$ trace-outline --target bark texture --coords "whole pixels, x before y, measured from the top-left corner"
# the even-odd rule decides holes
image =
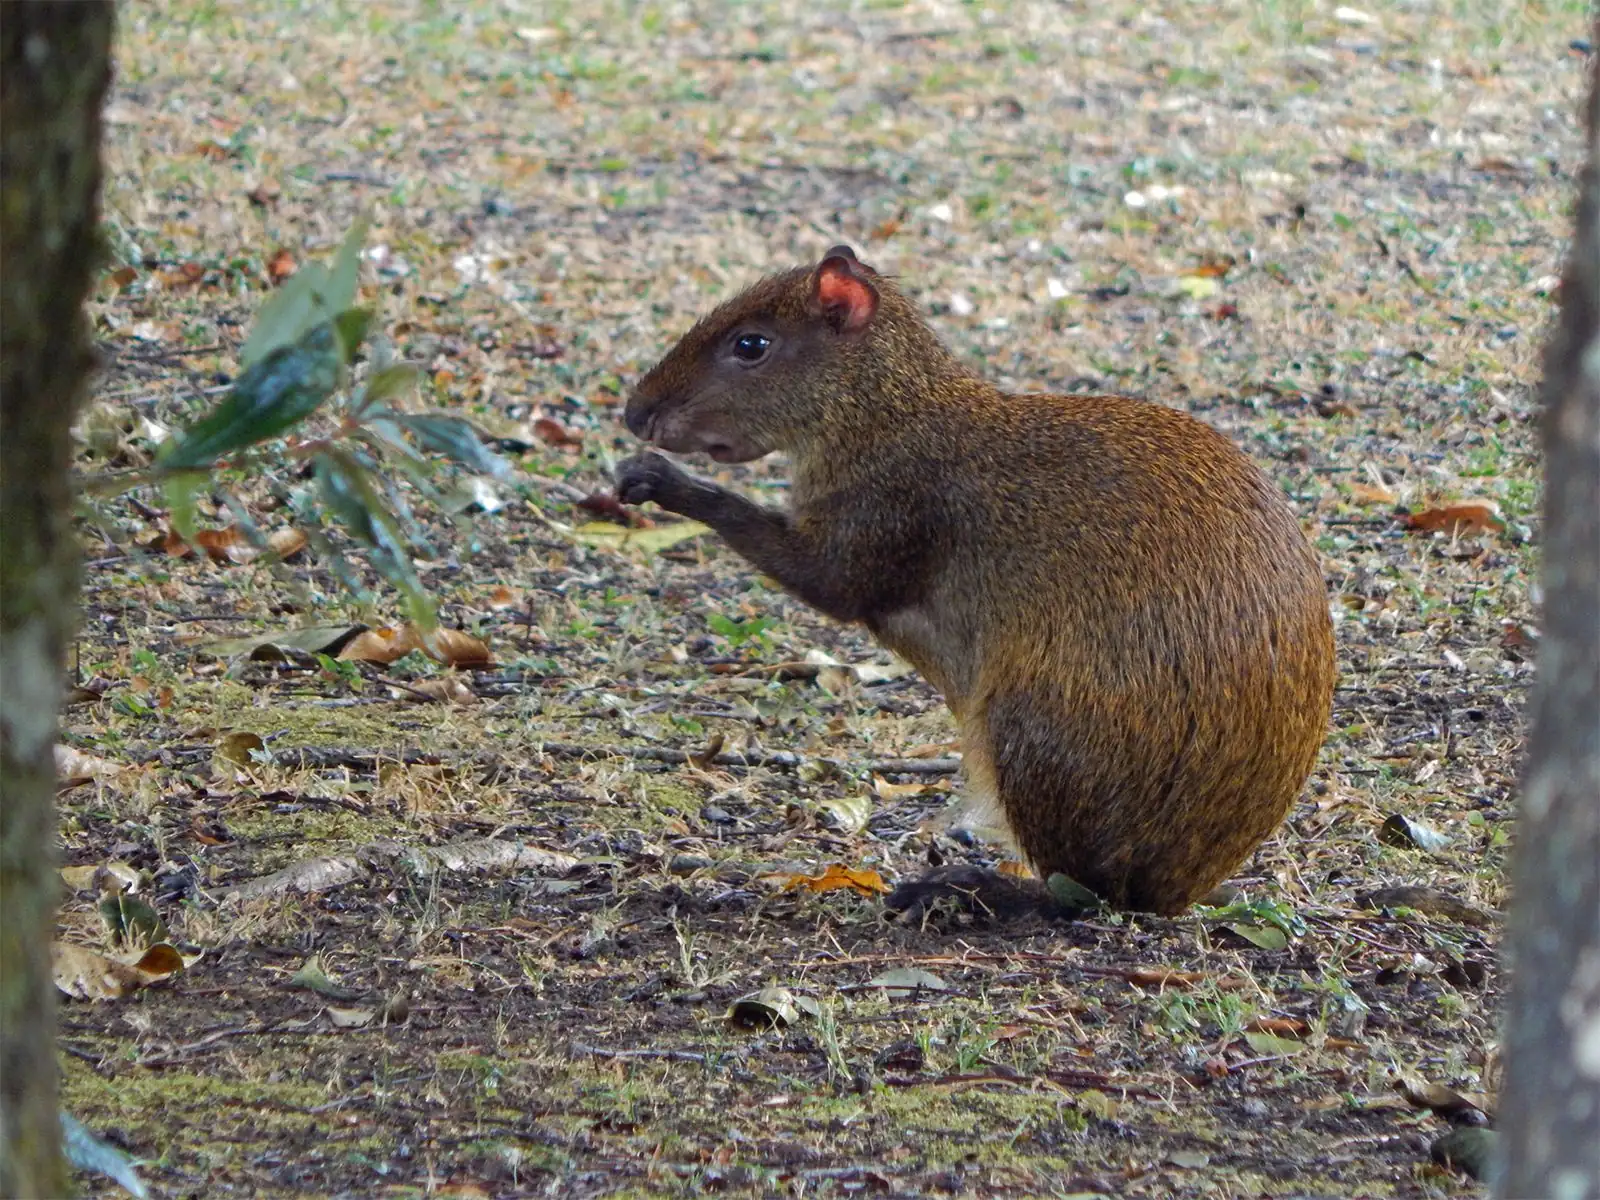
[[[1587,162],[1581,181],[1575,233],[1562,286],[1562,311],[1545,359],[1544,430],[1546,461],[1543,631],[1532,733],[1519,822],[1510,941],[1516,975],[1506,1039],[1507,1077],[1500,1105],[1507,1155],[1499,1190],[1503,1197],[1572,1200],[1600,1197],[1600,77],[1592,73],[1587,111]]]
[[[50,946],[54,927],[54,745],[64,657],[77,603],[77,552],[69,522],[69,427],[92,361],[82,307],[97,262],[101,108],[109,80],[113,8],[106,0],[0,3],[0,685],[5,690],[0,712],[0,1046],[0,1197],[66,1195],[60,1150]]]

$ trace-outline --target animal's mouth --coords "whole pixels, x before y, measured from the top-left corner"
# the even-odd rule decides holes
[[[705,447],[706,451],[713,460],[719,463],[730,463],[739,461],[740,457],[731,445],[721,442],[712,442]]]

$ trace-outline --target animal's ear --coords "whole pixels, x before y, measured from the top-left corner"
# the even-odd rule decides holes
[[[858,332],[870,323],[876,312],[879,300],[878,290],[867,278],[868,269],[862,265],[848,246],[838,246],[830,250],[813,274],[813,303],[837,333]]]

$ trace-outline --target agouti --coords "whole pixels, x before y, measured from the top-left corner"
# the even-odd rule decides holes
[[[996,805],[1021,854],[1043,878],[1060,871],[1116,907],[1174,914],[1221,882],[1282,821],[1314,764],[1329,716],[1336,671],[1332,631],[1320,565],[1279,490],[1235,445],[1201,421],[1157,403],[1104,395],[1004,394],[954,359],[898,287],[841,245],[818,263],[765,278],[700,320],[638,384],[626,406],[631,432],[672,453],[701,451],[726,464],[786,451],[794,466],[789,510],[761,506],[646,450],[618,467],[617,495],[707,523],[745,558],[802,600],[841,622],[860,622],[942,691],[960,727],[968,792]]]

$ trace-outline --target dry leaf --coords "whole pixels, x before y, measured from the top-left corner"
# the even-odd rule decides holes
[[[890,783],[880,775],[873,774],[873,791],[881,799],[888,801],[904,798],[924,795],[938,787],[936,783],[918,783],[898,784]]]
[[[1352,499],[1359,503],[1366,504],[1377,504],[1390,505],[1395,503],[1397,499],[1396,494],[1386,487],[1355,482],[1349,485],[1349,489]]]
[[[1410,514],[1405,517],[1406,528],[1421,532],[1446,532],[1452,535],[1502,530],[1504,523],[1494,502],[1485,500],[1472,500]]]
[[[876,871],[859,868],[852,868],[836,863],[829,865],[823,873],[811,876],[794,874],[773,876],[774,881],[779,881],[784,890],[806,890],[816,894],[841,889],[850,889],[867,896],[887,893],[891,890]]]
[[[350,639],[340,650],[337,656],[339,660],[372,662],[386,665],[391,664],[416,648],[414,629],[410,624],[403,627],[389,627],[367,630]]]
[[[217,161],[224,161],[232,157],[232,152],[214,140],[208,139],[195,146],[195,153],[202,157]]]
[[[403,697],[421,702],[435,701],[461,705],[478,704],[478,698],[466,682],[455,674],[409,684],[402,692]]]
[[[270,256],[265,265],[269,279],[275,284],[280,284],[292,276],[297,269],[297,265],[291,252],[286,248],[280,248]]]
[[[108,275],[105,280],[120,289],[125,288],[135,281],[138,277],[138,270],[131,266],[123,266]]]
[[[64,994],[78,999],[97,1000],[115,999],[180,971],[186,966],[182,956],[171,944],[159,943],[128,961],[119,960],[80,945],[58,942],[53,946],[53,974],[56,985]]]
[[[520,601],[516,593],[508,587],[502,585],[494,588],[488,597],[487,604],[489,608],[498,610],[518,606]]]
[[[255,556],[256,551],[244,533],[236,525],[218,530],[200,530],[194,536],[194,543],[208,555],[212,561],[220,563],[239,563]]]
[[[268,548],[279,560],[286,561],[298,554],[308,543],[308,537],[304,531],[293,527],[287,527],[275,531],[267,537]]]
[[[281,188],[275,181],[264,180],[245,195],[247,199],[254,206],[265,208],[275,207],[281,194]]]
[[[375,1009],[367,1008],[347,1008],[329,1005],[325,1010],[333,1027],[342,1029],[361,1028],[370,1025],[376,1015]]]
[[[260,760],[252,755],[265,754],[265,742],[259,734],[248,731],[235,731],[229,733],[220,739],[216,747],[216,756],[226,761],[242,767],[259,766]]]
[[[111,760],[88,754],[63,744],[57,744],[54,753],[59,788],[71,787],[92,781],[113,778],[124,770],[125,766]]]
[[[541,417],[533,422],[532,428],[537,437],[546,444],[556,448],[577,450],[582,448],[582,437],[553,419]]]
[[[486,666],[491,664],[491,655],[485,643],[476,637],[459,630],[439,628],[425,634],[408,624],[408,629],[417,647],[430,657],[444,664],[457,667]]]

